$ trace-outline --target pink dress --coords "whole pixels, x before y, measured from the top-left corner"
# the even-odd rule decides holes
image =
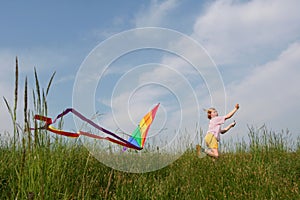
[[[215,136],[218,141],[220,140],[221,127],[222,123],[223,125],[225,121],[225,116],[217,116],[210,119],[208,130],[207,133],[211,133]]]

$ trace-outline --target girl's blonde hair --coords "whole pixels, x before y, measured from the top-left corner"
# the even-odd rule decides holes
[[[206,110],[208,119],[211,119],[211,115],[212,111],[213,111],[217,110],[214,108],[210,108]]]

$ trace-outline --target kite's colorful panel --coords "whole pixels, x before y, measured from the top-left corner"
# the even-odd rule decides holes
[[[138,126],[132,134],[128,141],[129,142],[134,145],[143,148],[146,140],[149,129],[156,115],[156,113],[160,104],[157,104],[151,111],[146,114],[140,122]],[[123,149],[126,150],[126,148]]]

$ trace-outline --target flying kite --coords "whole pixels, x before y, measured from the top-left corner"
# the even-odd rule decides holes
[[[133,132],[128,140],[122,138],[116,134],[100,126],[77,111],[73,108],[69,108],[64,111],[60,114],[53,120],[50,118],[45,116],[37,115],[33,116],[35,120],[44,121],[45,125],[37,129],[45,129],[56,134],[65,136],[70,137],[77,138],[82,135],[93,138],[98,139],[103,139],[123,146],[124,147],[123,151],[129,148],[137,150],[142,150],[144,146],[147,135],[150,127],[154,119],[160,103],[158,103],[155,107],[144,116],[138,125],[138,126]],[[70,132],[58,129],[53,127],[52,124],[56,123],[57,120],[61,118],[68,113],[71,112],[78,117],[100,131],[112,136],[111,138],[107,136],[103,137],[98,135],[87,132],[82,131],[74,132]],[[35,130],[33,127],[31,130]]]

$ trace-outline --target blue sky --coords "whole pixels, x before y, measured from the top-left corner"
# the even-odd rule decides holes
[[[295,138],[300,132],[298,114],[300,110],[300,95],[297,87],[300,83],[299,77],[300,49],[300,15],[297,9],[300,5],[299,0],[254,0],[250,1],[226,0],[213,1],[169,0],[167,1],[98,1],[71,1],[67,2],[55,1],[44,2],[34,1],[19,1],[2,3],[0,10],[0,61],[1,75],[0,94],[12,102],[13,98],[15,57],[18,56],[19,61],[21,86],[27,75],[33,89],[33,68],[36,67],[41,83],[45,87],[52,73],[56,71],[55,79],[48,99],[50,116],[54,116],[67,107],[73,106],[74,87],[77,74],[88,55],[100,44],[108,40],[115,35],[135,28],[152,27],[167,28],[183,34],[198,42],[208,53],[207,57],[212,59],[211,67],[216,65],[223,82],[218,91],[209,91],[206,84],[210,83],[188,71],[190,65],[169,52],[154,50],[141,50],[121,57],[111,64],[110,71],[101,79],[108,86],[98,85],[94,98],[96,110],[101,113],[107,113],[107,117],[100,118],[102,124],[112,129],[118,125],[123,126],[125,131],[130,130],[142,115],[158,100],[162,103],[157,122],[153,130],[159,130],[167,126],[168,130],[162,133],[167,135],[174,131],[171,127],[175,127],[183,121],[182,127],[198,122],[205,131],[208,121],[203,112],[192,112],[193,108],[186,107],[187,102],[182,87],[174,88],[175,95],[168,90],[176,83],[163,81],[174,80],[178,75],[184,85],[184,76],[190,84],[197,97],[199,109],[215,106],[223,114],[233,108],[236,102],[242,107],[234,118],[239,124],[223,138],[228,139],[247,136],[247,125],[259,127],[265,124],[272,130],[289,129]],[[11,131],[10,119],[3,101],[0,105],[1,132]],[[179,41],[177,49],[183,53],[187,52],[191,59],[200,56]],[[158,83],[156,88],[141,84],[141,79],[147,80],[145,74],[154,77],[152,81]],[[116,87],[117,83],[130,77],[128,88]],[[19,119],[22,124],[22,98],[19,103]],[[134,75],[140,78],[136,80],[137,87],[129,87],[133,82]],[[122,73],[128,73],[131,69],[134,72],[123,79]],[[145,100],[146,90],[154,96]],[[112,98],[111,94],[115,88],[118,93]],[[191,131],[195,133],[196,125],[191,127]],[[109,116],[112,109],[116,117]],[[215,93],[213,100],[210,92]],[[224,92],[224,86],[226,98],[224,102]],[[139,71],[143,65],[143,72]],[[67,128],[72,129],[72,124]]]

